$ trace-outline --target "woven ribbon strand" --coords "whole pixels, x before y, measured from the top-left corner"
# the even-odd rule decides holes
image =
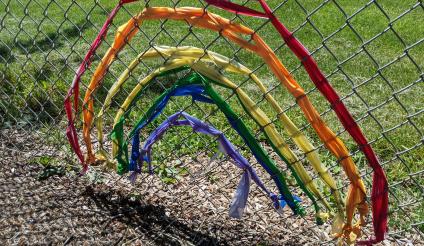
[[[67,127],[66,134],[73,150],[77,155],[81,163],[84,167],[83,173],[87,167],[78,140],[77,133],[74,124],[74,120],[75,116],[73,116],[72,107],[71,97],[74,96],[74,112],[78,112],[79,96],[79,83],[82,77],[86,70],[91,64],[91,60],[100,44],[102,43],[103,39],[106,35],[110,25],[118,12],[123,5],[129,3],[133,2],[138,0],[121,0],[114,8],[111,12],[106,20],[97,36],[91,45],[89,50],[85,56],[74,77],[70,87],[64,101],[64,106],[68,121],[68,125]]]
[[[287,45],[302,63],[314,84],[330,103],[344,127],[352,137],[366,157],[370,166],[373,170],[373,181],[371,199],[372,203],[373,223],[375,238],[357,243],[360,244],[370,244],[377,243],[383,240],[388,229],[387,225],[388,217],[388,184],[386,176],[372,148],[363,134],[361,130],[334,89],[329,83],[323,73],[319,68],[316,62],[309,52],[278,19],[273,13],[271,9],[264,0],[258,0],[265,12],[264,13],[224,0],[204,0],[210,4],[218,7],[238,14],[269,19],[275,28],[281,35]]]
[[[232,159],[234,165],[243,170],[243,174],[231,203],[229,211],[230,217],[237,218],[241,218],[243,214],[246,205],[249,192],[250,178],[255,182],[262,191],[272,200],[273,194],[266,188],[264,184],[258,176],[256,172],[246,159],[242,156],[225,136],[224,134],[212,126],[182,111],[180,111],[170,116],[159,125],[149,136],[146,140],[142,150],[146,157],[140,159],[147,160],[150,166],[152,146],[161,139],[168,129],[175,126],[190,126],[194,132],[197,132],[215,137],[219,145],[219,148],[224,154]],[[194,86],[182,88],[182,89],[188,92],[192,90],[200,89],[200,87]],[[184,120],[179,120],[179,118],[184,118]],[[139,138],[138,135],[133,137]]]

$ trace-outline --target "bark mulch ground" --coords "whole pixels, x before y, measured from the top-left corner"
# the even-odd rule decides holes
[[[16,131],[1,132],[0,155],[0,245],[7,245],[154,245],[315,245],[325,242],[333,244],[328,235],[329,225],[316,226],[312,211],[308,209],[308,214],[305,218],[294,217],[288,208],[281,216],[272,208],[266,196],[253,185],[245,215],[241,221],[228,218],[228,208],[240,174],[229,161],[224,161],[210,164],[208,158],[200,155],[194,160],[190,158],[181,158],[190,168],[190,173],[175,185],[166,185],[156,176],[145,175],[139,178],[135,185],[131,185],[126,177],[121,177],[110,172],[105,172],[99,167],[92,168],[87,175],[80,177],[77,168],[64,165],[48,166],[30,160],[41,153],[48,155],[55,151],[35,138],[29,141],[29,137]],[[382,245],[412,245],[420,241],[389,238]],[[303,199],[307,207],[307,199]]]

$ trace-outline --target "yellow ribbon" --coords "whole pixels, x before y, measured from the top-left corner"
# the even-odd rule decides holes
[[[100,151],[106,160],[108,159],[103,148],[103,132],[102,128],[103,120],[103,116],[110,106],[112,99],[121,88],[128,78],[132,71],[142,60],[156,58],[166,58],[167,60],[185,57],[207,62],[212,62],[219,68],[236,73],[244,74],[250,77],[256,84],[264,95],[266,99],[277,113],[279,119],[287,133],[291,137],[295,143],[304,153],[321,179],[325,182],[332,192],[334,196],[338,211],[343,211],[343,203],[335,181],[324,165],[323,165],[315,148],[306,137],[297,127],[283,111],[281,107],[268,91],[258,77],[249,69],[243,65],[217,53],[193,47],[178,47],[156,46],[151,48],[147,52],[143,52],[136,57],[109,90],[107,96],[97,117],[97,129]],[[318,198],[322,199],[318,190],[313,188],[309,190]],[[305,184],[310,181],[310,177],[302,180]],[[323,200],[326,207],[330,210],[327,202]]]
[[[213,64],[228,71],[240,72],[247,74],[251,74],[252,72],[242,65],[237,63],[231,64],[228,58],[220,56],[215,53],[208,51],[206,55],[204,50],[188,47],[171,48],[161,47],[156,47],[151,49],[147,52],[140,55],[135,59],[133,61],[125,72],[119,77],[118,81],[113,84],[97,117],[97,126],[99,139],[99,143],[103,141],[102,119],[104,113],[110,105],[112,98],[119,90],[128,77],[131,71],[140,63],[141,59],[165,56],[171,60],[189,58],[185,61],[195,61],[201,58],[197,65],[204,67],[203,61],[217,61]],[[280,118],[285,126],[288,133],[296,138],[298,142],[302,142],[302,146],[312,146],[307,139],[297,128],[289,118],[285,114],[284,117],[280,117]],[[300,176],[302,180],[306,185],[310,183],[309,190],[319,199],[324,199],[320,192],[319,192],[311,178],[303,168],[297,169],[304,174]],[[262,126],[267,125],[270,121],[259,108],[256,110],[257,106],[255,106],[255,110],[251,110],[251,114],[256,114],[252,111],[260,111],[255,115],[259,115],[255,119],[262,122]],[[236,85],[225,78],[224,77],[222,84],[228,87],[230,87],[237,92],[239,90],[241,95],[245,93],[242,90],[238,89]],[[260,80],[256,76],[252,74],[252,77],[264,93],[265,88]],[[288,150],[290,154],[286,156],[291,157],[291,162],[296,163],[300,163],[294,153],[290,150]],[[316,153],[316,159],[312,159],[313,161],[318,160],[318,163],[314,163],[314,166],[319,165],[318,169],[320,170],[324,169]],[[278,107],[281,111],[278,113],[283,113],[281,108],[275,100],[269,95],[266,100],[271,100],[275,103],[274,106]],[[157,74],[158,71],[166,71],[170,69],[166,66],[163,66],[153,74]],[[246,95],[241,98],[247,98],[250,106],[255,104]],[[275,142],[282,142],[280,135],[277,137],[273,137]],[[331,210],[329,204],[324,200],[322,200],[327,209]],[[330,177],[335,187],[335,183],[331,176],[327,173],[326,177]],[[122,105],[122,109],[127,108],[129,104]],[[218,72],[214,70],[215,78],[216,80]],[[304,151],[314,151],[313,146],[312,148]],[[337,191],[337,187],[332,188]],[[258,120],[263,118],[267,120]],[[149,78],[154,77],[149,75]],[[177,51],[182,51],[181,53]]]

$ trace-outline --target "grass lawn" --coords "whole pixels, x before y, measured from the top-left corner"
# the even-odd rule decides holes
[[[340,0],[334,1],[291,0],[285,1],[269,0],[269,4],[274,8],[279,5],[276,15],[313,54],[317,62],[341,96],[369,140],[385,168],[391,187],[391,227],[398,231],[414,225],[424,232],[423,172],[424,162],[423,138],[424,120],[423,94],[424,88],[424,5],[411,0],[357,1]],[[64,119],[63,98],[72,80],[74,71],[78,67],[90,44],[116,1],[69,1],[28,0],[14,1],[0,0],[0,128],[18,124],[35,126],[41,124],[45,127]],[[234,59],[255,71],[293,120],[319,148],[324,163],[332,168],[333,174],[343,176],[333,156],[322,147],[318,138],[291,97],[276,79],[258,56],[244,50],[213,32],[192,28],[180,21],[149,21],[143,24],[142,30],[120,54],[119,59],[111,66],[103,84],[97,93],[95,108],[99,109],[111,85],[135,56],[148,48],[150,44],[176,46],[190,45],[211,50]],[[372,179],[365,159],[339,122],[322,95],[315,89],[307,74],[270,24],[264,20],[247,17],[238,17],[210,6],[209,10],[255,29],[274,50],[299,83],[309,92],[309,97],[330,127],[337,132],[349,148],[369,187]],[[189,113],[208,120],[218,129],[226,130],[230,139],[242,146],[242,140],[230,129],[222,114],[216,112],[216,106],[199,104],[193,106],[189,100],[179,98],[172,101],[165,111],[165,115],[170,115],[178,109],[186,108]],[[189,130],[179,130],[177,134],[167,134],[158,146],[158,155],[163,156],[190,153],[195,154],[210,142],[198,136],[188,137],[184,145],[179,142],[182,137],[192,135]],[[118,107],[140,78],[157,65],[157,61],[149,61],[139,66],[134,72],[125,87],[116,98],[106,120],[109,128]],[[258,92],[252,81],[245,81],[242,76],[228,75],[245,90],[272,119],[276,119],[276,115]],[[169,81],[162,80],[146,89],[145,96],[131,116],[135,121],[162,90],[162,86],[169,87]],[[141,2],[126,5],[117,16],[106,40],[110,45],[117,27],[143,8]],[[265,138],[258,127],[246,116],[235,98],[230,92],[220,89],[238,114],[243,115],[250,128],[257,132],[259,140]],[[107,48],[105,44],[98,50],[96,60],[83,78],[83,93],[95,67]],[[199,1],[181,0],[177,6],[202,6]],[[169,1],[152,1],[149,6],[169,6]],[[250,0],[249,6],[258,7]],[[147,132],[151,132],[154,126],[150,126]],[[62,131],[63,127],[54,129]]]

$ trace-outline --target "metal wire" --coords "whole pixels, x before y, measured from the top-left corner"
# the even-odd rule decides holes
[[[309,215],[304,217],[293,216],[288,210],[282,215],[277,214],[259,189],[252,187],[246,217],[239,221],[228,219],[227,211],[239,174],[226,156],[210,162],[217,149],[214,139],[179,128],[172,129],[156,148],[160,150],[153,157],[157,161],[156,172],[164,172],[161,163],[178,168],[186,167],[188,172],[184,177],[169,176],[174,184],[166,183],[160,175],[144,175],[133,187],[127,180],[100,166],[93,167],[85,177],[78,177],[79,166],[67,143],[65,135],[66,119],[63,109],[63,99],[77,68],[90,44],[114,4],[104,1],[0,0],[0,190],[0,202],[3,212],[0,216],[0,239],[4,244],[39,243],[160,244],[320,244],[335,243],[328,237],[329,225],[317,226],[314,222],[312,205],[305,196],[303,203]],[[360,1],[348,4],[340,0],[314,1],[286,0],[269,2],[274,12],[308,48],[353,115],[376,152],[388,176],[390,189],[390,228],[387,241],[399,245],[424,243],[424,165],[423,146],[424,109],[422,105],[424,74],[424,6],[422,1],[406,1],[400,5],[393,1]],[[190,45],[224,54],[232,60],[249,66],[267,84],[267,94],[273,95],[314,144],[332,173],[340,180],[341,193],[346,192],[347,180],[340,171],[339,160],[335,160],[318,140],[311,126],[302,116],[297,105],[258,58],[232,43],[218,33],[204,32],[193,26],[168,19],[145,24],[134,39],[115,60],[102,84],[96,89],[95,108],[100,108],[110,86],[135,56],[156,45],[184,46]],[[335,117],[333,111],[306,76],[302,66],[294,57],[267,20],[229,14],[207,5],[204,1],[160,1],[152,0],[132,3],[122,8],[82,81],[81,92],[86,91],[89,78],[108,47],[118,26],[147,6],[196,6],[224,16],[235,22],[251,27],[264,38],[302,86],[331,128],[345,141],[367,187],[371,188],[372,170],[368,168],[360,151]],[[164,119],[177,110],[184,110],[211,124],[222,126],[221,130],[253,164],[266,185],[272,187],[272,183],[250,154],[246,145],[228,124],[222,124],[225,118],[217,108],[181,98],[171,98],[168,108],[142,135],[142,139]],[[138,80],[167,60],[141,61],[139,67],[133,71],[105,116],[105,131],[111,131],[115,111]],[[249,116],[241,110],[234,93],[219,89],[225,99],[247,123],[281,169],[289,174],[285,164],[272,151],[264,140],[263,128],[255,126]],[[133,120],[144,114],[150,101],[170,86],[170,81],[155,78],[142,95],[149,100],[140,100],[133,110]],[[272,123],[278,125],[278,115],[272,115],[262,94],[251,88],[252,79],[233,75],[240,87],[255,99],[256,104],[272,116]],[[255,8],[256,1],[248,0],[238,3]],[[372,235],[372,226],[363,229],[364,237]],[[295,150],[306,167],[305,154]],[[291,188],[300,196],[300,189],[293,184]],[[329,14],[335,21],[322,22]],[[364,19],[372,19],[374,24],[369,27]],[[108,138],[104,144],[109,149],[111,143]],[[93,129],[93,143],[96,148],[97,143]]]

